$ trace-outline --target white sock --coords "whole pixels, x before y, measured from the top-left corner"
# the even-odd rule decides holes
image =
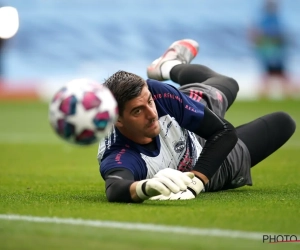
[[[172,60],[164,62],[161,66],[161,70],[162,76],[165,80],[170,80],[170,73],[172,68],[177,65],[181,64],[183,63],[179,60]]]

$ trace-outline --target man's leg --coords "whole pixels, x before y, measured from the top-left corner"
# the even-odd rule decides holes
[[[238,136],[244,143],[247,147],[249,151],[251,159],[251,168],[257,164],[266,158],[273,153],[288,141],[295,131],[296,125],[294,121],[287,113],[281,112],[276,112],[261,117],[253,121],[246,124],[240,126],[236,128]]]
[[[196,41],[189,39],[184,39],[172,43],[162,56],[153,61],[147,68],[147,74],[149,78],[161,81],[166,80],[172,80],[176,83],[179,83],[181,86],[180,90],[189,96],[189,91],[194,91],[194,93],[211,92],[205,97],[207,105],[213,108],[214,104],[208,99],[214,99],[219,93],[211,93],[218,90],[223,93],[227,100],[223,103],[227,103],[224,111],[230,107],[236,98],[239,87],[236,81],[232,78],[221,75],[202,65],[193,65],[189,64],[196,56],[200,47]],[[201,83],[216,89],[215,91],[212,89],[200,86]],[[185,86],[183,85],[193,84],[193,86]]]
[[[206,191],[211,192],[237,188],[246,185],[252,185],[251,174],[250,168],[254,166],[269,156],[287,142],[294,132],[296,125],[292,118],[287,114],[283,112],[276,112],[261,117],[255,120],[236,128],[239,139],[235,147],[228,155],[226,160],[212,178],[206,186]]]
[[[180,64],[173,67],[170,72],[170,79],[181,86],[193,83],[200,83],[214,87],[220,91],[226,96],[228,103],[227,110],[231,106],[236,98],[239,88],[238,83],[234,79],[217,73],[205,66],[198,64]]]

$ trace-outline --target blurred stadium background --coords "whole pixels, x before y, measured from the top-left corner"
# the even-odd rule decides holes
[[[2,87],[1,85],[2,98],[20,94],[35,95],[35,91],[44,98],[48,99],[57,88],[65,82],[77,77],[91,77],[101,82],[111,74],[120,69],[131,71],[146,77],[146,67],[154,59],[160,55],[175,39],[190,38],[197,40],[200,44],[200,53],[194,62],[204,64],[223,74],[236,78],[240,84],[240,99],[254,99],[261,72],[247,34],[250,26],[257,19],[263,0],[215,0],[211,1],[191,0],[186,1],[158,0],[70,0],[66,1],[56,0],[0,0],[2,6],[14,6],[18,11],[20,24],[17,34],[6,41],[1,58],[3,62]],[[288,49],[289,54],[288,71],[294,82],[298,84],[299,76],[298,66],[300,62],[300,24],[297,20],[300,1],[288,0],[281,0],[280,4],[282,15],[290,41]]]

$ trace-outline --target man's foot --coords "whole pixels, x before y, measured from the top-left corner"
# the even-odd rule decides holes
[[[194,59],[198,52],[199,46],[197,42],[193,40],[189,39],[182,39],[184,40],[175,41],[167,50],[162,56],[152,62],[150,66],[148,66],[147,70],[147,74],[149,78],[161,81],[170,79],[170,72],[172,68],[176,65],[181,64],[188,64]]]

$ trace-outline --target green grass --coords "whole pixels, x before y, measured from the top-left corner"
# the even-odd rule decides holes
[[[68,144],[57,137],[50,128],[47,118],[47,104],[34,102],[0,102],[0,153],[0,214],[17,214],[43,217],[78,218],[97,220],[146,223],[199,228],[214,228],[230,230],[248,231],[261,233],[261,240],[249,240],[237,238],[226,238],[149,232],[44,223],[45,224],[22,221],[9,221],[0,219],[0,235],[1,249],[110,249],[299,249],[299,243],[262,244],[263,232],[283,233],[300,235],[299,219],[300,195],[300,174],[299,170],[300,134],[297,130],[291,140],[274,154],[252,169],[253,186],[230,191],[200,194],[195,200],[185,201],[169,201],[161,202],[147,201],[142,204],[120,204],[108,203],[105,198],[104,183],[99,174],[97,159],[97,145],[86,147],[80,147]],[[300,125],[300,101],[260,101],[258,102],[236,102],[225,117],[236,126],[273,111],[287,111]]]

